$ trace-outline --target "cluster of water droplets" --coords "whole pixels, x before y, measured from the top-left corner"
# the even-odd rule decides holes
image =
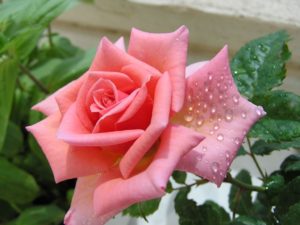
[[[248,118],[250,111],[239,109],[240,102],[241,100],[239,95],[236,90],[229,90],[236,87],[233,86],[233,80],[230,74],[228,67],[224,67],[222,72],[216,73],[208,72],[203,76],[207,76],[203,80],[193,81],[192,85],[190,85],[186,99],[184,119],[187,124],[194,128],[199,129],[200,132],[206,131],[215,138],[219,143],[223,142],[226,138],[225,134],[220,131],[220,127],[226,123],[230,123],[236,118],[244,120]],[[214,180],[221,177],[224,178],[227,173],[221,170],[220,162],[215,161],[210,163],[207,159],[204,163],[209,164]],[[208,147],[203,145],[196,158],[199,168],[208,149]],[[222,157],[219,157],[225,159],[226,166],[229,167],[232,161],[232,157],[233,157],[229,151],[221,151]],[[238,148],[242,143],[243,140],[239,137],[231,137],[230,141]],[[262,107],[258,106],[253,109],[256,114],[261,118],[265,113]],[[243,131],[243,136],[246,136],[246,131]]]

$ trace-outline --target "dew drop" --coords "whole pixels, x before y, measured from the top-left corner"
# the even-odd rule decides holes
[[[187,95],[187,100],[188,102],[192,102],[193,98],[192,100],[192,95],[190,94]]]
[[[210,135],[213,135],[214,134],[214,130],[211,129],[209,132]]]
[[[191,104],[188,108],[188,111],[191,112],[192,112],[194,108]]]
[[[214,130],[218,130],[220,127],[218,123],[215,123],[213,128]]]
[[[237,137],[235,138],[234,139],[234,143],[237,145],[239,145],[241,142],[239,138]]]
[[[203,152],[206,152],[207,151],[207,147],[205,146],[203,146],[202,149]]]
[[[234,103],[235,104],[239,104],[239,96],[238,95],[234,95],[233,94],[232,99]]]
[[[257,106],[255,110],[257,115],[260,116],[262,116],[266,114],[261,106]]]
[[[242,114],[241,115],[243,119],[246,119],[247,117],[247,113],[246,112],[242,112]]]
[[[211,114],[215,114],[217,110],[215,109],[217,108],[213,107],[211,109]]]
[[[197,81],[194,83],[195,88],[196,87],[198,87],[198,85],[199,85]]]
[[[220,95],[219,96],[219,100],[222,101],[223,101],[224,97],[222,94]]]
[[[203,125],[204,119],[202,116],[199,116],[197,119],[197,123],[196,121],[197,126],[199,126],[199,127]]]
[[[204,154],[200,153],[196,156],[197,161],[201,161],[203,159],[203,155]]]
[[[230,158],[230,154],[227,150],[225,153],[226,160],[229,160]]]
[[[211,102],[213,99],[213,94],[211,92],[208,97],[208,98]]]
[[[189,122],[193,121],[194,118],[192,113],[190,112],[188,112],[188,113],[184,115],[184,118],[186,122]]]
[[[225,120],[229,122],[232,121],[233,117],[233,111],[231,109],[227,109],[225,113]]]
[[[219,167],[219,163],[215,162],[214,161],[211,165],[211,169],[214,174],[218,173],[219,169],[220,165]]]
[[[207,93],[209,90],[209,88],[207,87],[205,87],[204,91]]]
[[[212,74],[209,73],[208,78],[209,81],[212,81],[213,77]]]
[[[224,135],[222,134],[218,134],[217,137],[218,142],[219,141],[223,141],[224,139]]]
[[[205,103],[204,102],[203,108],[203,112],[206,112],[208,107],[209,106]]]

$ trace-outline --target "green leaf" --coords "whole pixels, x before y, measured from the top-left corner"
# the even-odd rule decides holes
[[[300,201],[300,176],[297,177],[288,183],[280,193],[278,197],[279,198],[277,206],[275,210],[276,214],[277,214],[280,216],[282,216],[287,213],[289,207],[296,203]]]
[[[237,156],[242,156],[247,154],[247,152],[243,146],[242,144],[237,153]]]
[[[6,136],[2,150],[0,148],[0,154],[4,155],[6,157],[10,158],[17,154],[21,149],[23,146],[23,135],[19,126],[18,126],[12,122],[9,122],[8,125],[6,133]]]
[[[161,199],[159,198],[160,199],[155,199],[146,201],[139,203],[133,205],[124,210],[123,211],[123,215],[129,215],[133,217],[144,217],[152,214],[158,210]]]
[[[15,87],[17,75],[17,64],[15,60],[11,59],[0,59],[0,125],[1,123],[0,130],[0,149],[2,149],[6,134],[8,122],[12,106],[13,98]]]
[[[16,212],[8,202],[1,200],[0,201],[0,224],[2,224],[1,222],[5,221],[9,221],[9,220],[14,218],[15,217],[17,213]]]
[[[264,184],[264,185],[267,189],[267,193],[270,195],[274,195],[279,193],[283,188],[285,183],[284,177],[278,174],[275,174],[267,178]]]
[[[300,155],[291,155],[287,157],[282,163],[280,167],[281,169],[282,170],[286,172],[300,172]]]
[[[64,211],[56,206],[54,205],[47,205],[43,206],[38,206],[27,209],[23,212],[21,214],[18,218],[16,222],[16,225],[52,225],[56,225],[60,224],[63,219],[64,215]]]
[[[262,140],[259,140],[254,143],[251,149],[252,149],[252,152],[257,155],[268,155],[272,152],[276,150],[283,150],[291,148],[291,147],[296,148],[300,148],[300,138],[296,138],[291,141],[283,141],[280,143],[276,143],[274,142],[268,143]]]
[[[29,174],[25,171],[15,166],[3,158],[0,157],[0,198],[14,204],[21,204],[28,203],[35,199],[38,195],[40,190],[34,178]]]
[[[267,142],[285,142],[285,145],[291,147],[298,147],[299,145],[300,129],[300,121],[283,120],[273,119],[266,117],[264,118],[263,118],[257,123],[254,126],[249,132],[249,136],[255,138],[259,138]]]
[[[255,95],[261,94],[272,89],[273,88],[282,84],[282,81],[285,77],[286,70],[285,65],[290,56],[290,53],[286,44],[289,39],[288,34],[284,31],[280,31],[251,41],[239,50],[233,58],[231,64],[231,68],[233,72],[235,81],[241,93],[251,99]]]
[[[179,217],[179,224],[182,225],[226,225],[229,220],[229,216],[227,212],[221,207],[215,203],[211,201],[207,201],[203,204],[199,206],[196,205],[196,202],[187,198],[190,188],[184,188],[179,191],[175,199],[175,208],[177,213]]]
[[[297,203],[291,206],[286,214],[282,219],[282,225],[294,225],[299,223],[300,219],[300,202]]]
[[[172,175],[173,179],[178,183],[181,184],[185,184],[186,179],[187,175],[185,172],[179,171],[174,171]]]
[[[239,217],[228,224],[229,225],[265,225],[267,224],[263,221],[253,217],[245,216],[239,216]]]
[[[238,214],[249,215],[251,210],[253,206],[251,198],[251,192],[247,190],[240,189],[240,188],[234,185],[232,185],[230,190],[229,197],[229,206],[232,211],[238,213]],[[252,184],[251,179],[249,172],[245,170],[241,170],[235,178],[247,184]]]

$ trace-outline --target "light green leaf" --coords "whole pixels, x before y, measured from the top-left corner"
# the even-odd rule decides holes
[[[6,58],[8,59],[2,59],[3,61],[2,62],[0,58],[0,125],[1,123],[0,130],[0,148],[1,150],[5,139],[5,138],[8,122],[12,106],[14,92],[17,75],[17,64],[15,60]]]
[[[32,176],[25,171],[17,167],[9,162],[5,159],[0,157],[0,198],[14,204],[21,204],[28,203],[35,199],[38,195],[40,189],[35,180]]]

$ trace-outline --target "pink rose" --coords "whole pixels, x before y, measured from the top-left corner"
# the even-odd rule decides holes
[[[119,212],[134,203],[163,196],[170,176],[175,169],[191,172],[203,177],[220,185],[246,133],[255,121],[265,114],[262,108],[254,105],[240,95],[233,81],[229,66],[227,46],[223,48],[212,60],[191,65],[186,68],[186,56],[188,41],[188,29],[183,26],[174,32],[161,34],[148,33],[133,29],[131,35],[128,51],[126,53],[122,37],[114,45],[104,37],[101,41],[95,57],[89,70],[78,79],[67,85],[32,108],[42,112],[48,117],[27,129],[34,135],[45,154],[53,171],[56,182],[72,178],[78,178],[74,196],[70,209],[65,217],[65,224],[70,225],[88,224],[93,225],[100,225]]]

